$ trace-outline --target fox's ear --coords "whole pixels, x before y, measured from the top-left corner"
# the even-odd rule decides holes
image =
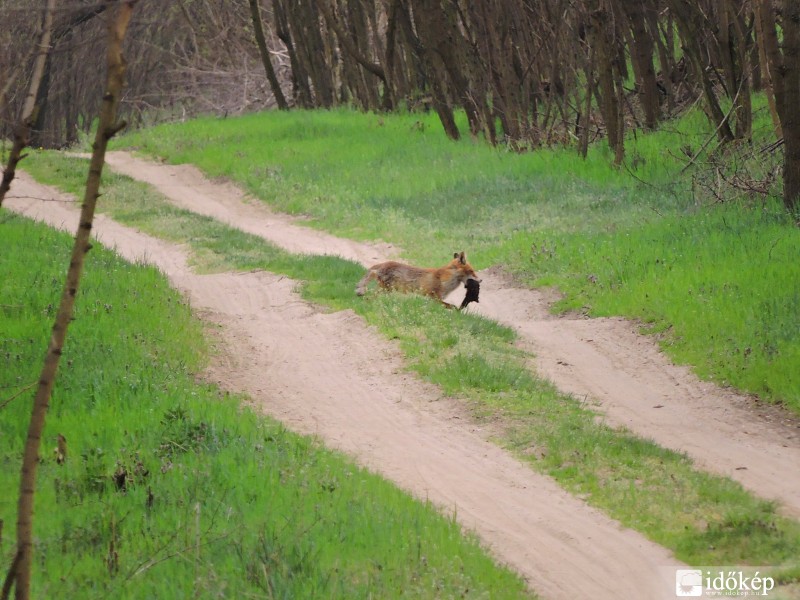
[[[460,258],[459,257],[459,253],[457,252],[455,253],[454,254],[454,259]]]
[[[462,250],[462,252],[454,254],[454,258],[457,258],[460,262],[462,264],[466,264],[466,257],[464,252]]]

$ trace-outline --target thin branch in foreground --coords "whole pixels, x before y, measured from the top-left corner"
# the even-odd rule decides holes
[[[34,196],[22,195],[10,195],[5,198],[10,199],[22,199],[35,200],[41,202],[51,202],[70,203],[74,203],[78,200],[74,198],[67,199],[55,198],[46,198]]]
[[[23,394],[30,389],[37,385],[37,382],[33,382],[25,386],[15,394],[8,398],[0,404],[0,410],[3,409],[15,399]]]
[[[122,54],[122,42],[132,15],[135,0],[116,3],[116,18],[109,22],[107,62],[107,80],[102,102],[80,217],[61,299],[33,401],[21,468],[17,517],[17,550],[7,579],[13,580],[16,600],[30,599],[31,576],[33,559],[33,525],[36,478],[42,434],[68,328],[72,318],[86,255],[91,247],[90,238],[108,141],[120,128],[117,118],[117,111],[125,81],[126,63]]]

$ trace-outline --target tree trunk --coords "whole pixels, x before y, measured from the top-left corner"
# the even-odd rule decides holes
[[[345,50],[349,56],[368,72],[380,79],[383,83],[384,89],[388,90],[388,83],[384,68],[379,64],[373,62],[362,53],[357,44],[358,38],[365,39],[367,35],[365,25],[361,29],[356,31],[356,35],[352,39],[347,33],[337,19],[327,0],[320,0],[318,5],[327,24],[334,32],[341,48]],[[365,108],[372,108],[371,104],[377,104],[377,101],[373,102],[366,96],[371,96],[371,89],[367,90],[367,82],[357,82],[362,84],[361,100]],[[361,77],[360,73],[356,71],[356,77]],[[358,14],[359,18],[364,16]]]
[[[719,11],[719,28],[718,37],[720,56],[727,92],[733,103],[733,111],[736,117],[735,130],[735,139],[742,139],[749,138],[751,133],[752,117],[750,77],[746,70],[748,66],[746,41],[744,31],[745,27],[741,13],[741,7],[729,0],[725,0]]]
[[[708,72],[706,61],[702,57],[703,43],[705,39],[704,30],[707,25],[704,16],[694,2],[687,0],[669,0],[669,6],[674,13],[678,24],[684,50],[691,63],[696,77],[701,84],[706,101],[706,113],[713,126],[717,128],[718,140],[723,143],[732,141],[734,136],[726,117],[721,108]]]
[[[79,287],[85,256],[91,247],[90,236],[106,149],[109,139],[123,127],[124,123],[116,123],[116,113],[124,82],[126,64],[122,55],[122,44],[132,12],[135,0],[118,4],[116,18],[110,22],[108,42],[108,77],[100,115],[78,228],[63,292],[34,400],[22,463],[18,507],[17,530],[17,551],[11,576],[15,583],[15,600],[27,600],[30,596],[30,584],[33,548],[33,510],[40,442],[50,398]]]
[[[30,144],[36,147],[44,147],[49,148],[63,146],[66,140],[51,131],[50,135],[46,135],[47,114],[50,107],[50,95],[53,52],[48,52],[45,58],[42,81],[38,89],[36,100],[37,110],[31,126]],[[57,27],[52,35],[51,48],[55,48],[61,40],[72,34],[74,30],[107,10],[107,5],[102,4],[90,7],[82,11],[68,21]],[[77,112],[80,102],[79,95],[68,95],[68,99],[65,104],[72,110]],[[61,124],[63,117],[56,119],[56,123]],[[64,114],[56,111],[58,115]]]
[[[334,83],[332,57],[327,50],[323,34],[328,32],[323,29],[316,2],[309,0],[291,0],[287,14],[292,32],[296,39],[304,40],[302,46],[297,49],[298,60],[303,64],[303,69],[310,79],[313,95],[313,103],[314,107],[331,108],[336,102],[336,96]]]
[[[460,132],[455,121],[452,104],[449,92],[449,83],[446,68],[435,47],[438,35],[446,35],[444,31],[439,32],[433,24],[428,22],[428,16],[424,9],[416,4],[410,7],[404,2],[402,8],[402,23],[408,37],[414,41],[420,56],[420,65],[424,73],[425,81],[430,87],[433,106],[437,113],[447,136],[454,140],[460,139]],[[410,9],[414,11],[414,20],[413,24],[409,13]],[[418,10],[423,10],[424,18],[417,14]],[[414,37],[414,23],[419,37]],[[441,16],[435,10],[433,16]]]
[[[279,38],[286,46],[290,61],[292,75],[294,104],[308,109],[313,106],[311,90],[308,82],[309,76],[299,58],[292,32],[290,28],[287,9],[284,4],[288,0],[274,0],[273,9],[275,14],[276,32]]]
[[[800,160],[800,96],[800,4],[795,0],[783,0],[782,14],[783,36],[783,47],[782,68],[772,70],[777,74],[776,79],[782,79],[780,99],[776,97],[784,138],[784,162],[783,173],[784,193],[783,197],[785,208],[800,222]]]
[[[478,80],[477,60],[472,49],[464,38],[463,31],[453,14],[453,8],[436,0],[411,0],[415,26],[425,51],[426,62],[430,65],[429,76],[436,79],[431,83],[438,83],[439,90],[448,89],[452,91],[452,95],[465,111],[472,135],[476,136],[482,132],[487,133],[487,139],[491,139],[490,125],[487,121],[487,114],[484,82]]]
[[[277,104],[280,110],[288,110],[289,106],[282,91],[270,59],[263,28],[259,4],[259,0],[249,0],[254,30],[254,34],[265,70],[265,72]]]
[[[374,12],[374,5],[369,8],[364,0],[342,2],[346,7],[347,19],[350,25],[350,31],[358,57],[364,59],[363,63],[357,60],[358,64],[357,70],[361,84],[364,90],[364,96],[362,103],[370,110],[378,110],[380,106],[380,90],[386,87],[386,79],[384,69],[380,62],[379,42],[371,38],[369,13]],[[369,69],[377,66],[380,74],[374,77],[375,73]],[[375,61],[370,58],[376,56]]]
[[[756,0],[756,16],[755,20],[758,45],[763,73],[762,81],[767,98],[774,129],[777,139],[783,138],[781,123],[776,104],[776,93],[773,82],[775,78],[773,73],[781,64],[774,18],[772,15],[771,0]]]
[[[623,154],[623,133],[620,128],[622,107],[620,105],[616,87],[613,62],[614,57],[608,32],[608,15],[602,8],[593,9],[590,16],[591,24],[592,42],[595,49],[598,69],[598,89],[600,96],[603,118],[605,125],[608,144],[610,148],[614,153],[614,165],[620,165]]]
[[[621,5],[627,17],[629,26],[633,37],[631,52],[632,61],[637,78],[638,92],[644,113],[645,127],[651,130],[655,129],[660,118],[659,93],[653,64],[654,42],[646,26],[645,17],[645,11],[649,9],[638,0],[627,2],[623,0]]]
[[[771,0],[759,0],[757,8],[760,22],[761,44],[765,48],[766,63],[774,91],[775,106],[784,140],[783,190],[783,199],[785,207],[795,218],[800,226],[800,155],[800,119],[797,108],[800,103],[800,67],[797,63],[800,58],[800,6],[793,0],[784,0],[782,7],[782,45],[779,45],[775,15]]]
[[[586,89],[584,101],[585,101],[584,109],[579,121],[580,127],[578,134],[579,141],[578,146],[578,151],[580,156],[585,159],[588,153],[589,135],[589,129],[591,125],[591,115],[592,97],[594,93],[594,76],[595,50],[593,46],[589,48],[589,55],[588,64],[585,69],[586,77]]]
[[[663,91],[666,97],[667,113],[671,114],[675,107],[674,77],[676,73],[676,61],[674,53],[673,34],[673,17],[671,12],[668,16],[664,35],[662,35],[657,13],[651,10],[645,13],[651,37],[655,40],[658,51],[662,79]]]
[[[0,207],[15,176],[17,163],[25,156],[21,153],[29,142],[32,125],[36,118],[37,100],[40,84],[44,74],[47,57],[50,51],[50,42],[52,34],[52,26],[56,0],[48,0],[45,11],[38,53],[36,57],[29,90],[23,108],[20,121],[15,131],[14,140],[7,165],[3,172],[3,176],[0,182]]]
[[[387,21],[385,37],[385,61],[384,65],[386,80],[386,86],[383,91],[383,97],[382,106],[383,110],[390,111],[395,107],[400,95],[400,90],[404,87],[400,82],[396,74],[402,70],[396,69],[395,65],[396,49],[396,38],[399,4],[399,0],[390,0],[386,16]]]

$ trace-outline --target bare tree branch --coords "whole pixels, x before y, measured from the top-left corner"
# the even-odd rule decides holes
[[[22,112],[19,124],[15,132],[14,141],[7,165],[3,172],[3,176],[0,182],[0,206],[2,206],[3,200],[15,176],[17,163],[23,158],[22,151],[28,144],[32,125],[36,119],[37,99],[40,86],[44,73],[46,60],[50,50],[50,42],[52,34],[53,15],[57,0],[48,0],[45,11],[42,33],[29,89]]]
[[[124,125],[116,122],[117,110],[125,78],[126,63],[122,55],[122,42],[132,15],[135,0],[117,3],[116,17],[109,25],[107,62],[108,66],[107,88],[104,94],[79,224],[60,304],[53,328],[51,338],[39,379],[37,391],[33,403],[21,470],[17,522],[17,551],[8,576],[14,583],[16,600],[29,600],[30,586],[33,551],[33,508],[42,432],[67,332],[72,316],[86,255],[91,248],[90,237],[108,140]]]
[[[287,111],[289,107],[281,88],[273,67],[271,61],[264,34],[262,22],[258,0],[249,0],[250,5],[255,37],[260,52],[266,75],[271,87],[279,109]]]

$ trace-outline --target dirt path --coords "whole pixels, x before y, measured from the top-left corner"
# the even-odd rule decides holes
[[[543,598],[674,598],[674,566],[679,565],[669,552],[563,491],[552,480],[538,474],[486,440],[455,403],[440,396],[437,389],[404,372],[397,346],[379,336],[350,311],[328,314],[317,311],[294,292],[294,281],[264,273],[192,274],[183,250],[98,216],[94,229],[97,239],[130,260],[143,260],[158,265],[206,319],[219,324],[224,347],[209,376],[227,388],[247,392],[258,407],[300,432],[318,435],[328,446],[341,449],[419,497],[429,499],[447,511],[454,511],[462,525],[475,531],[499,559],[516,569]],[[7,207],[73,232],[77,221],[77,204],[53,189],[37,184],[23,174],[15,182]],[[358,244],[358,252],[371,250]],[[62,200],[42,202],[35,198]]]
[[[730,477],[762,497],[779,501],[783,512],[800,519],[800,421],[773,407],[756,408],[750,398],[699,380],[686,368],[671,364],[652,340],[637,334],[635,325],[623,319],[558,318],[549,314],[550,293],[516,287],[501,274],[484,271],[480,305],[469,308],[516,329],[524,342],[535,354],[537,370],[562,390],[592,402],[611,425],[620,425],[667,448],[687,453],[701,468]],[[117,152],[107,155],[111,168],[155,186],[177,205],[220,220],[296,252],[339,255],[367,266],[397,255],[396,247],[354,243],[302,226],[299,220],[269,212],[262,203],[248,199],[236,186],[211,182],[192,166],[168,166],[140,159],[127,153]],[[460,302],[464,291],[453,292]]]

